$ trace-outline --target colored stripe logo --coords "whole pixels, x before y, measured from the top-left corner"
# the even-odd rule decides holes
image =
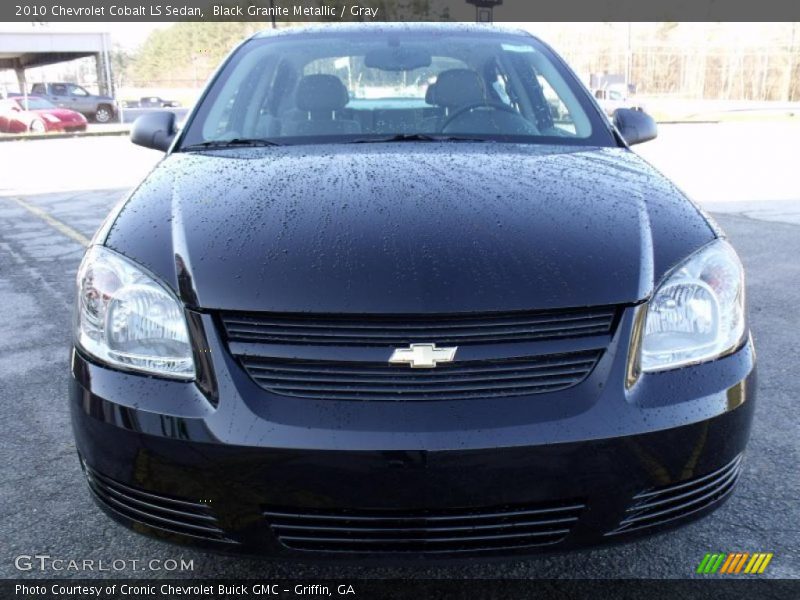
[[[697,574],[759,574],[763,573],[773,557],[773,553],[748,553],[706,553],[696,570]]]

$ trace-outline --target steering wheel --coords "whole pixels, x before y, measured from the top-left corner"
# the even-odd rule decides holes
[[[517,110],[510,106],[499,102],[474,102],[469,104],[465,105],[458,109],[446,118],[441,127],[441,131],[444,132],[451,123],[463,115],[480,108],[488,108],[494,110],[507,112],[519,116]]]

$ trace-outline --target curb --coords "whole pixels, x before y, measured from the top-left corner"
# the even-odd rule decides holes
[[[712,120],[706,119],[708,120],[657,120],[656,123],[659,124],[718,124],[722,121],[718,120]]]
[[[34,134],[0,135],[0,142],[46,140],[70,138],[91,137],[117,136],[124,135],[129,135],[131,129],[119,129],[121,130],[99,131],[74,132]]]

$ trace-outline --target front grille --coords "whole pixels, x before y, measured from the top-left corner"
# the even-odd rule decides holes
[[[395,401],[400,400],[450,400],[517,396],[562,390],[576,385],[585,379],[594,367],[600,355],[600,350],[544,356],[498,360],[466,361],[440,365],[433,369],[412,369],[407,366],[390,366],[385,363],[365,362],[343,362],[269,359],[259,357],[239,356],[241,363],[256,383],[267,391],[284,395],[316,399],[363,400]]]
[[[584,508],[582,501],[541,506],[521,507],[508,506],[491,508],[406,512],[386,510],[306,511],[271,508],[264,512],[272,530],[282,545],[294,550],[327,552],[366,553],[466,553],[487,552],[557,544],[569,534]]]
[[[225,312],[220,315],[228,341],[272,344],[386,346],[435,341],[439,345],[454,345],[538,341],[594,335],[605,335],[611,332],[617,310],[614,306],[551,311],[488,313],[473,315],[364,315],[352,316],[312,314],[244,313]]]
[[[721,501],[732,492],[741,472],[742,456],[738,455],[735,459],[725,466],[707,475],[685,481],[675,485],[660,487],[637,494],[632,505],[628,508],[624,517],[617,528],[605,535],[614,535],[657,526],[688,516]]]
[[[90,490],[101,504],[114,512],[135,522],[163,531],[208,540],[230,543],[236,543],[227,537],[209,507],[202,503],[188,501],[141,490],[114,480],[97,472],[84,463],[84,467]]]

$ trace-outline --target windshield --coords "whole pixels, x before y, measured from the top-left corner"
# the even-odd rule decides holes
[[[57,107],[52,103],[42,98],[30,96],[25,99],[21,98],[17,100],[19,106],[25,110],[34,110],[53,109]],[[25,103],[27,99],[27,108],[25,108],[26,104]]]
[[[440,30],[332,31],[260,37],[248,41],[233,55],[207,92],[185,132],[181,144],[183,148],[262,140],[285,144],[381,141],[389,139],[458,139],[612,146],[615,142],[579,81],[542,45],[529,36],[493,32],[459,32]]]

